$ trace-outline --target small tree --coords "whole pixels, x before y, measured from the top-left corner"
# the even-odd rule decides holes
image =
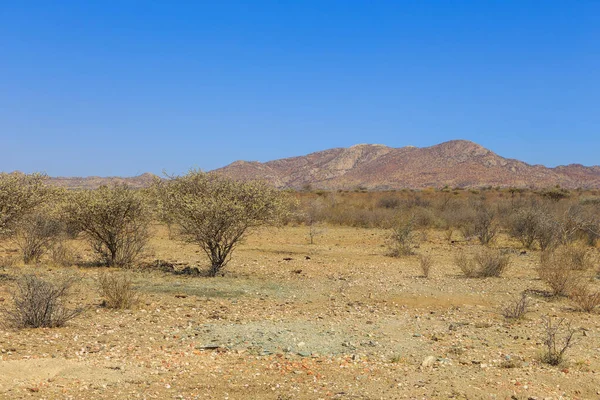
[[[85,234],[93,249],[107,266],[127,266],[136,260],[146,248],[149,238],[150,212],[141,195],[126,185],[122,184],[110,187],[103,186],[95,190],[82,191],[75,193],[66,206],[67,217],[72,224]]]
[[[481,244],[486,245],[490,244],[497,234],[498,228],[498,224],[496,220],[496,212],[483,203],[482,203],[476,208],[476,212],[473,224],[474,233],[479,240]]]
[[[28,174],[14,173],[8,174],[4,173],[0,173],[0,235],[11,235],[23,217],[32,212],[39,206],[45,202],[49,191],[45,184],[46,176],[38,173],[27,175]]]
[[[164,215],[170,215],[178,225],[184,238],[199,245],[209,258],[211,264],[209,274],[214,277],[226,266],[234,249],[252,229],[260,226],[274,224],[280,221],[287,211],[287,204],[283,193],[263,182],[254,181],[250,182],[235,181],[216,174],[208,174],[192,169],[187,175],[173,178],[167,181],[157,181],[156,186],[162,205],[168,212]]]

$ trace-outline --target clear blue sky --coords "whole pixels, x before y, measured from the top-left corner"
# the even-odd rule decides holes
[[[426,146],[458,138],[474,141],[506,157],[552,166],[569,163],[600,164],[600,1],[524,1],[399,1],[310,0],[296,1],[134,1],[120,0],[52,1],[2,0],[0,10],[0,170],[44,171],[51,175],[135,175],[146,171],[180,173],[194,167],[210,170],[239,159],[264,161],[359,143]]]

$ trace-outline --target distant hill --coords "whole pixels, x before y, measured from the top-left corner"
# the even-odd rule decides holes
[[[257,179],[265,180],[280,188],[302,189],[309,186],[316,189],[340,189],[351,190],[359,187],[374,190],[437,187],[445,186],[471,188],[488,186],[541,188],[557,185],[566,188],[600,188],[600,166],[587,167],[576,164],[551,168],[540,165],[531,165],[518,160],[504,158],[473,142],[462,140],[455,140],[423,148],[412,147],[392,148],[382,145],[361,144],[346,148],[336,148],[317,152],[302,156],[276,160],[263,163],[257,162],[237,161],[225,167],[212,171],[236,179],[248,180]]]
[[[361,144],[346,148],[335,148],[296,157],[275,160],[263,163],[254,161],[237,161],[227,166],[211,171],[238,180],[264,180],[279,188],[303,189],[307,188],[333,190],[339,189],[350,190],[361,188],[372,190],[384,190],[408,188],[419,189],[430,187],[451,187],[474,188],[491,186],[529,188],[545,188],[557,185],[567,189],[584,188],[600,188],[600,166],[586,166],[575,164],[550,168],[540,165],[531,165],[521,161],[502,157],[475,143],[464,140],[454,140],[429,147],[419,148],[412,146],[393,148],[377,144]],[[117,183],[126,183],[135,188],[149,187],[156,175],[149,173],[133,177],[50,177],[50,184],[70,188],[96,188],[102,185]]]

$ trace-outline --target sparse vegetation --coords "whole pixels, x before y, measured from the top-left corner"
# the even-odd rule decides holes
[[[395,257],[407,256],[414,253],[413,249],[417,243],[417,237],[414,231],[414,222],[413,218],[399,218],[392,228],[388,241],[388,256]]]
[[[126,272],[102,272],[98,274],[97,280],[99,293],[103,299],[103,305],[108,308],[119,309],[129,309],[136,305],[139,300],[139,296],[133,285],[131,274]]]
[[[571,289],[569,297],[574,304],[578,310],[585,312],[593,312],[600,304],[600,291],[595,291],[591,288],[589,284],[584,283],[580,283]]]
[[[523,318],[529,311],[530,307],[530,300],[526,293],[522,293],[520,296],[510,301],[502,306],[501,310],[502,314],[506,319],[513,320],[519,320]]]
[[[37,328],[44,327],[49,328],[60,327],[83,312],[83,308],[70,308],[67,304],[75,280],[72,276],[52,281],[33,275],[26,275],[17,279],[16,288],[13,294],[13,307],[2,310],[6,325],[12,328]]]
[[[68,235],[62,233],[35,265],[24,265],[16,240],[18,230],[0,242],[0,284],[0,305],[14,312],[10,290],[24,272],[58,276],[78,265],[82,277],[76,301],[95,307],[88,322],[54,331],[30,332],[4,332],[10,341],[0,342],[3,358],[10,360],[33,354],[58,354],[54,348],[77,342],[75,352],[82,362],[107,355],[117,364],[129,357],[120,349],[132,349],[140,360],[158,358],[157,349],[168,349],[195,369],[204,363],[187,354],[209,352],[226,355],[213,359],[222,367],[232,367],[226,352],[235,351],[235,360],[247,361],[245,354],[258,356],[256,363],[269,362],[268,373],[309,368],[316,374],[331,375],[332,366],[319,360],[338,358],[343,363],[378,365],[384,360],[400,364],[379,372],[383,380],[396,380],[397,369],[421,365],[425,357],[439,373],[455,374],[474,364],[483,372],[518,373],[496,368],[526,368],[533,378],[543,380],[548,369],[530,361],[534,357],[551,364],[562,363],[572,353],[575,359],[584,359],[589,370],[597,370],[599,361],[587,357],[586,349],[567,337],[572,330],[561,318],[568,317],[585,328],[598,322],[600,287],[592,275],[597,259],[582,226],[593,217],[594,203],[581,202],[577,193],[556,203],[528,190],[516,193],[514,197],[508,191],[486,188],[473,195],[469,190],[372,192],[294,192],[276,195],[295,197],[297,207],[283,229],[257,229],[261,224],[247,228],[245,245],[235,247],[233,276],[218,280],[190,279],[188,274],[199,275],[198,267],[206,259],[202,248],[181,227],[178,214],[165,204],[173,194],[168,179],[153,190],[137,192],[153,210],[154,219],[170,219],[152,227],[154,255],[146,252],[135,265],[141,272],[97,268],[94,249],[88,235],[70,222]],[[460,229],[463,221],[474,221],[473,205],[482,202],[492,211],[496,234],[486,247],[472,230]],[[530,234],[530,247],[513,231],[515,220],[524,209],[537,217],[525,220],[556,227],[551,244],[545,247],[539,224]],[[531,318],[514,324],[524,316],[550,313],[553,317],[543,341],[544,355],[537,353]],[[399,243],[416,256],[396,259],[386,258],[390,227],[400,228]],[[583,375],[569,374],[584,397],[594,395]],[[536,271],[545,271],[546,280],[559,282],[556,290],[535,278]],[[190,191],[187,198],[209,203],[207,214],[220,208]],[[458,273],[472,277],[503,276],[501,280],[456,279]],[[78,310],[73,296],[59,303],[67,310]],[[190,242],[171,242],[166,223],[172,223],[173,236]],[[115,347],[107,347],[103,337],[119,337]],[[472,340],[493,341],[494,346],[477,346]],[[588,331],[591,349],[597,347],[597,337]],[[41,210],[40,206],[20,220],[16,227]],[[386,335],[373,335],[373,328],[386,327]],[[220,192],[219,204],[229,204],[226,195]],[[64,198],[79,197],[79,193],[60,193]],[[328,234],[308,242],[324,228]],[[284,351],[286,357],[263,356]],[[415,279],[415,275],[436,278],[432,280]],[[327,299],[327,308],[314,299]],[[554,332],[554,344],[545,339]],[[539,263],[540,248],[546,248]],[[566,296],[552,298],[549,292]],[[158,395],[169,395],[167,388]],[[512,298],[507,292],[521,294]],[[142,293],[145,301],[136,301]]]
[[[129,266],[145,251],[150,235],[150,212],[141,194],[124,185],[115,185],[111,187],[103,186],[95,190],[83,191],[73,194],[66,205],[66,211],[69,221],[83,233],[102,263],[107,266],[117,266],[122,267]]]
[[[546,316],[544,319],[544,325],[543,342],[545,346],[545,350],[541,356],[541,361],[550,365],[556,366],[561,365],[564,361],[564,357],[567,350],[573,346],[575,330],[571,327],[569,322],[563,318],[554,323],[552,317]]]
[[[432,265],[433,267],[433,259],[431,256],[425,255],[421,255],[419,258],[419,264],[421,271],[423,277],[427,278],[430,276]]]
[[[582,252],[569,246],[564,246],[554,250],[547,250],[541,254],[540,261],[537,270],[539,277],[549,285],[555,296],[568,296],[575,287],[581,284],[583,277],[579,271],[589,268],[586,264],[587,259]]]
[[[461,270],[466,277],[473,278],[495,277],[499,277],[508,266],[510,262],[510,256],[497,250],[487,249],[483,249],[471,257],[467,256],[464,252],[459,253],[455,258],[455,263]]]
[[[60,218],[48,211],[44,212],[34,212],[23,217],[19,225],[15,230],[15,241],[21,250],[23,257],[23,262],[26,264],[39,262],[40,258],[47,252],[53,248],[59,241],[63,230],[63,226]]]

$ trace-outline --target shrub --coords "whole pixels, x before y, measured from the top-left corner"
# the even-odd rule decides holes
[[[135,305],[139,300],[137,291],[134,289],[131,277],[128,273],[100,273],[97,278],[99,294],[103,297],[103,305],[109,308],[120,309],[128,309]]]
[[[475,235],[479,240],[481,244],[486,245],[490,244],[497,234],[498,228],[495,213],[488,207],[482,204],[476,210],[475,218],[473,222],[473,230]]]
[[[458,266],[465,276],[469,278],[477,276],[477,267],[474,260],[468,257],[464,252],[460,252],[459,254],[455,256],[454,261],[457,266]]]
[[[104,185],[98,189],[79,192],[75,194],[66,207],[66,212],[70,221],[81,230],[104,265],[111,266],[127,266],[134,262],[144,251],[149,239],[150,212],[141,195],[124,184],[110,187]]]
[[[566,352],[574,343],[573,338],[574,338],[575,330],[570,327],[570,323],[563,318],[559,319],[557,323],[553,324],[551,316],[547,316],[544,320],[544,333],[543,342],[545,346],[545,349],[541,357],[542,362],[555,366],[562,364],[564,360],[564,356]]]
[[[574,268],[572,258],[571,259],[565,251],[544,251],[541,256],[539,264],[536,269],[540,278],[550,286],[555,296],[565,296],[569,294],[574,287],[578,284],[581,279],[580,275],[576,273],[576,268]]]
[[[428,278],[430,274],[431,270],[431,268],[433,265],[433,260],[431,256],[423,255],[422,254],[419,258],[419,263],[422,274],[423,277]]]
[[[394,225],[388,239],[388,255],[392,257],[399,257],[413,254],[413,248],[417,242],[417,238],[413,229],[413,218],[409,219],[399,219]]]
[[[501,312],[503,316],[507,319],[516,320],[521,319],[529,312],[530,302],[529,298],[526,293],[522,293],[521,296],[514,299],[502,306]]]
[[[289,205],[283,193],[263,182],[247,182],[235,181],[219,175],[192,170],[187,175],[173,178],[165,182],[156,182],[156,187],[162,206],[179,226],[180,232],[188,241],[198,244],[210,260],[209,276],[216,276],[227,264],[234,249],[253,228],[279,223],[287,214]]]
[[[499,277],[508,266],[510,262],[510,257],[497,250],[485,249],[471,257],[469,257],[462,252],[455,257],[455,263],[461,270],[466,277],[475,277],[479,278],[488,277]]]
[[[475,255],[475,260],[479,267],[479,276],[484,277],[497,277],[501,275],[504,270],[508,267],[510,260],[509,254],[504,254],[500,251],[496,250],[485,250]]]
[[[70,266],[75,264],[76,260],[72,250],[61,240],[50,249],[50,259],[53,264],[57,266],[66,267]]]
[[[71,289],[75,281],[73,277],[64,278],[55,282],[49,281],[33,275],[26,275],[17,280],[16,290],[13,295],[14,305],[12,309],[4,309],[3,313],[8,327],[18,328],[60,327],[81,313],[84,309],[80,308],[70,309],[65,305],[71,293]]]
[[[462,231],[464,237],[468,239],[474,237],[478,239],[481,244],[486,245],[490,244],[496,236],[498,229],[498,224],[496,218],[496,212],[492,210],[489,206],[482,201],[472,203],[470,209],[458,211],[453,218]]]
[[[554,219],[550,214],[540,214],[537,223],[537,239],[541,250],[545,251],[554,247],[558,240],[559,222]]]
[[[32,212],[46,201],[50,191],[45,185],[46,176],[42,174],[33,174],[29,175],[18,173],[0,173],[0,235],[11,235],[24,216]]]
[[[600,291],[593,292],[589,286],[590,285],[580,284],[571,289],[570,296],[569,296],[572,302],[574,303],[578,310],[585,312],[591,312],[595,310],[600,304]]]
[[[41,257],[59,241],[63,230],[62,224],[58,217],[53,215],[46,210],[45,212],[35,212],[24,217],[18,227],[16,228],[15,241],[22,251],[23,261],[26,264],[39,261]]]

